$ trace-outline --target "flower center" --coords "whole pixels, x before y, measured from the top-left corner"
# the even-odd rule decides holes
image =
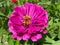
[[[23,17],[24,19],[23,24],[25,25],[29,25],[31,22],[31,17],[27,15]]]

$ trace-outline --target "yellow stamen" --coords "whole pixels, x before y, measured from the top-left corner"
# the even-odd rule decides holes
[[[31,17],[27,15],[25,16],[23,17],[29,19],[31,18]]]
[[[28,25],[32,22],[30,21],[31,17],[27,15],[23,17],[24,19],[23,23],[24,25]]]

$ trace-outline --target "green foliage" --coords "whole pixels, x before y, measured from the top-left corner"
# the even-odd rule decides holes
[[[11,2],[11,0],[0,0],[0,45],[60,45],[60,0],[18,0],[18,2],[14,3]],[[8,27],[7,23],[8,21],[8,17],[11,13],[12,12],[15,5],[22,5],[27,1],[31,3],[34,3],[38,4],[42,6],[47,10],[49,18],[48,25],[49,25],[47,29],[48,31],[48,33],[45,37],[45,39],[39,40],[38,42],[34,42],[28,41],[30,42],[21,43],[21,42],[16,40],[12,38],[10,33],[8,31]],[[23,42],[23,41],[22,40],[22,42]]]

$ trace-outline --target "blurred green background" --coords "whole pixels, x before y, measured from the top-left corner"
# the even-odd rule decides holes
[[[12,3],[11,0],[0,0],[0,45],[60,45],[60,0],[17,0],[17,2],[16,3]],[[8,28],[7,21],[8,23],[8,17],[11,13],[12,12],[15,5],[23,5],[26,1],[31,3],[35,3],[38,4],[42,6],[47,10],[49,18],[48,25],[49,25],[47,29],[48,31],[48,33],[45,37],[45,39],[39,40],[38,42],[34,42],[28,41],[30,42],[18,41],[16,40],[11,37],[11,33],[9,33]],[[24,42],[24,43],[23,44],[23,42]]]

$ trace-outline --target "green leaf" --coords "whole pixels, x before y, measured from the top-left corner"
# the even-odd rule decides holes
[[[11,36],[10,34],[8,40],[9,38],[8,43],[8,45],[14,45],[14,40]]]
[[[60,40],[60,25],[59,28],[58,33],[58,37]]]
[[[20,41],[16,40],[15,43],[15,45],[20,45]]]
[[[45,45],[52,45],[50,44],[42,44]]]
[[[55,41],[47,36],[46,36],[45,40],[47,41],[44,42],[52,43],[56,42]]]
[[[1,11],[0,14],[0,15],[4,15]]]
[[[6,36],[8,35],[3,34],[3,36],[2,41],[4,45],[8,45],[8,38]]]
[[[59,11],[60,9],[60,3],[58,3],[57,8]]]
[[[1,43],[2,37],[3,36],[0,36],[0,44],[3,44]]]
[[[60,40],[57,41],[51,45],[60,45]]]

